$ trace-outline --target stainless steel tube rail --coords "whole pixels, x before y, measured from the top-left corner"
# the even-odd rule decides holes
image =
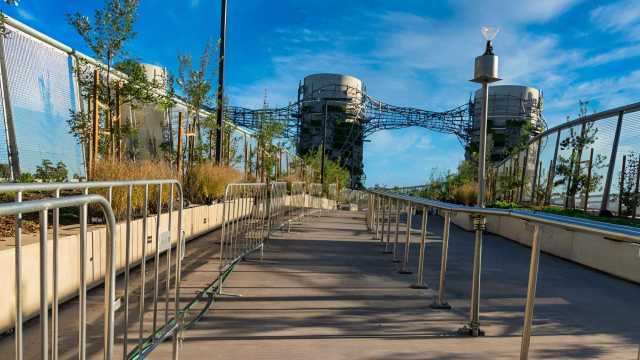
[[[453,204],[381,190],[374,189],[369,191],[369,206],[367,220],[369,230],[375,233],[377,239],[380,226],[384,221],[384,201],[396,200],[396,204],[405,203],[407,207],[407,244],[410,240],[411,207],[419,207],[423,208],[423,218],[417,279],[414,287],[423,285],[424,241],[426,234],[428,216],[427,212],[431,209],[441,210],[444,216],[444,223],[438,295],[431,307],[439,309],[450,309],[445,300],[445,283],[451,214],[462,213],[470,215],[474,220],[476,231],[476,247],[474,251],[474,263],[473,290],[470,301],[471,305],[469,325],[462,328],[466,331],[475,330],[474,336],[481,335],[479,319],[480,283],[480,268],[482,252],[481,241],[477,242],[477,237],[484,231],[487,215],[513,218],[531,223],[533,227],[528,282],[525,306],[523,331],[521,344],[520,359],[528,359],[534,312],[534,306],[541,246],[540,225],[550,225],[573,231],[593,234],[624,242],[640,244],[640,229],[613,225],[563,216],[545,214],[540,212],[473,207]],[[409,248],[405,246],[405,258],[401,270],[406,270],[405,264]],[[398,222],[396,222],[396,239],[398,232]],[[387,237],[391,229],[387,225]],[[382,237],[384,237],[384,227]]]
[[[302,220],[305,214],[305,204],[306,192],[305,190],[306,186],[305,182],[292,182],[291,186],[290,197],[290,208],[293,213],[295,218]]]
[[[8,183],[0,185],[0,193],[15,193],[17,201],[21,201],[25,192],[53,192],[56,198],[60,197],[63,190],[81,191],[85,196],[92,189],[98,189],[105,192],[108,204],[111,205],[114,188],[124,188],[126,192],[126,227],[123,299],[124,324],[122,329],[123,339],[123,358],[139,357],[144,352],[143,348],[156,347],[168,334],[158,334],[158,329],[166,329],[166,323],[180,323],[170,316],[170,302],[173,302],[173,316],[179,315],[179,293],[181,278],[181,267],[185,244],[182,225],[183,213],[183,192],[181,184],[176,179],[156,179],[152,180],[106,181],[51,183]],[[147,257],[148,215],[149,191],[150,187],[155,187],[157,195],[156,202],[155,237],[153,293],[152,302],[153,315],[152,328],[146,336],[144,317],[145,313],[145,303],[147,299],[146,286],[146,262],[152,257]],[[136,263],[140,263],[140,291],[139,300],[137,346],[129,350],[129,323],[131,284],[130,280],[132,268]],[[133,190],[137,187],[143,187],[144,191],[142,218],[141,258],[138,262],[131,259],[132,244]],[[58,319],[57,308],[59,300],[58,287],[59,278],[53,277],[52,349],[53,359],[57,359],[58,349]],[[176,249],[174,283],[171,283],[171,272],[172,216],[174,209],[174,188],[178,193],[178,236]],[[168,186],[168,223],[166,231],[161,231],[161,218],[163,207],[162,191],[164,185]],[[53,222],[54,254],[58,253],[57,240],[59,236],[59,209],[54,209]],[[179,342],[179,325],[168,330],[173,337],[173,349],[174,359],[177,359]],[[160,254],[166,252],[166,284],[160,284]],[[159,306],[161,287],[164,292],[164,321],[158,325],[161,310]],[[88,209],[86,205],[81,208],[80,227],[87,226]],[[81,234],[81,262],[86,258],[86,234]],[[80,332],[80,352],[83,353],[86,348],[86,333]],[[21,232],[17,231],[16,236],[16,244],[20,243]],[[86,305],[86,297],[80,297],[81,307]],[[81,268],[81,283],[87,285],[83,280],[86,275]],[[54,256],[54,273],[57,268],[57,256]],[[21,341],[21,334],[16,334],[16,342]],[[174,299],[170,299],[173,284]],[[162,240],[164,249],[160,248]],[[22,220],[18,216],[17,223]],[[16,246],[17,252],[20,246]]]
[[[48,253],[48,215],[49,209],[58,212],[60,208],[80,207],[81,217],[86,218],[86,208],[88,204],[96,204],[102,209],[107,225],[106,264],[104,302],[103,359],[112,359],[114,342],[114,332],[115,270],[114,260],[115,256],[115,218],[109,202],[103,197],[98,195],[78,195],[61,198],[52,198],[22,202],[19,195],[15,202],[0,204],[0,216],[16,215],[17,220],[16,225],[15,273],[16,291],[15,295],[16,309],[15,320],[15,358],[20,360],[24,359],[23,338],[22,303],[22,245],[21,240],[22,214],[39,212],[40,274],[40,311],[39,315],[40,327],[40,346],[39,359],[49,359],[48,292],[48,267],[47,263]],[[78,328],[80,332],[79,358],[86,359],[86,329],[87,325],[86,306],[86,296],[87,290],[86,279],[82,277],[79,292],[81,302]],[[57,323],[58,305],[55,292],[52,307],[52,336],[51,359],[58,359],[57,338]],[[80,228],[81,247],[84,248],[87,230],[86,221],[82,221]],[[57,262],[58,237],[54,228],[53,245],[54,253],[53,260]],[[57,280],[58,274],[58,267],[54,264],[52,277]],[[81,272],[86,265],[86,257],[81,257],[84,262],[80,262]]]

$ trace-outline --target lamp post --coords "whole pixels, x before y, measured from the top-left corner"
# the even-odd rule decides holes
[[[477,206],[485,208],[486,175],[486,144],[488,115],[489,83],[495,82],[500,80],[498,76],[498,57],[493,52],[492,41],[500,30],[496,28],[483,27],[481,31],[486,41],[486,48],[484,54],[475,58],[474,78],[470,81],[482,84],[482,110],[480,120],[479,148],[478,161],[478,183]],[[475,233],[472,288],[471,295],[470,318],[469,324],[462,328],[461,332],[473,336],[481,336],[485,333],[480,329],[479,314],[480,288],[483,232],[486,227],[486,217],[479,215],[475,215],[473,221]]]

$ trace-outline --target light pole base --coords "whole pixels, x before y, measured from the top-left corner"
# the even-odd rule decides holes
[[[450,310],[453,308],[446,302],[442,303],[438,303],[434,302],[429,306],[433,309],[440,310]]]
[[[485,332],[480,329],[479,326],[474,326],[466,325],[456,331],[458,334],[463,335],[474,337],[476,337],[485,336]]]
[[[427,289],[429,288],[428,285],[424,284],[412,284],[408,287],[414,289]]]

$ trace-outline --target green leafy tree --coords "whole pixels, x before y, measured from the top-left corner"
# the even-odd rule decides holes
[[[207,124],[215,123],[214,119],[207,119],[205,122],[201,117],[201,110],[203,106],[210,104],[211,100],[212,82],[213,71],[209,70],[213,52],[213,45],[211,41],[207,41],[198,64],[194,64],[192,56],[187,54],[182,54],[178,55],[179,69],[176,81],[182,92],[188,105],[187,128],[192,128],[195,132],[195,139],[191,144],[189,151],[189,162],[200,160],[202,157],[204,146],[202,139],[203,121]],[[209,131],[210,139],[212,138],[211,133],[215,130],[210,128]],[[211,155],[211,140],[208,146]]]
[[[626,155],[626,162],[624,175],[621,173],[623,184],[620,194],[620,200],[624,206],[623,213],[628,216],[633,214],[633,210],[637,208],[640,204],[640,197],[638,193],[638,183],[640,168],[640,153],[632,152]]]
[[[554,186],[564,185],[566,192],[566,197],[565,206],[573,210],[576,208],[575,196],[579,193],[585,191],[591,192],[597,189],[602,181],[603,176],[596,173],[593,169],[600,169],[606,166],[606,156],[598,154],[591,165],[592,169],[592,175],[590,179],[587,172],[583,170],[585,163],[582,159],[583,151],[596,142],[598,129],[594,127],[594,123],[586,123],[579,133],[572,128],[567,136],[560,143],[560,148],[569,154],[559,156],[556,163],[555,172],[559,179],[554,181]]]
[[[48,159],[43,159],[41,165],[36,166],[36,171],[34,175],[35,178],[44,182],[60,182],[68,180],[68,170],[65,164],[61,161],[54,165],[52,161]]]
[[[94,86],[97,86],[98,100],[107,107],[107,116],[101,116],[100,121],[103,127],[106,123],[111,123],[112,115],[116,113],[116,107],[119,106],[114,95],[114,86],[120,86],[125,99],[134,97],[143,86],[139,72],[141,67],[134,70],[133,61],[126,61],[119,70],[124,71],[130,70],[133,79],[115,84],[112,80],[112,66],[126,54],[124,48],[127,42],[135,36],[133,29],[140,0],[105,0],[103,7],[95,10],[92,19],[78,12],[67,14],[67,21],[74,28],[94,54],[95,58],[105,65],[89,65],[85,59],[79,59],[75,69],[80,87],[80,93],[83,98],[90,98]],[[67,121],[71,132],[87,151],[92,135],[92,123],[89,111],[83,109],[79,111],[70,110],[70,115]],[[99,147],[102,153],[123,134],[130,133],[127,129],[121,129],[111,137],[101,137]],[[98,84],[94,84],[93,75],[94,68],[104,74]]]

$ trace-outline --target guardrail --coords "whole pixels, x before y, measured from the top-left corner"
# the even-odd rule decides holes
[[[22,226],[22,214],[39,213],[39,262],[40,342],[39,357],[46,360],[49,356],[48,295],[48,266],[47,261],[48,253],[48,210],[54,210],[54,230],[53,243],[54,251],[53,276],[55,289],[55,280],[58,276],[57,257],[55,252],[58,248],[57,228],[55,224],[60,208],[79,207],[81,221],[80,228],[81,246],[86,245],[87,225],[86,218],[88,204],[96,204],[101,207],[107,224],[106,265],[104,299],[104,328],[103,333],[104,359],[111,359],[114,345],[114,321],[115,281],[115,244],[114,240],[115,226],[115,218],[107,200],[99,195],[85,195],[29,201],[22,202],[19,194],[15,202],[0,204],[0,216],[16,215],[15,233],[16,237],[15,266],[16,270],[15,284],[16,288],[15,297],[16,310],[15,323],[15,358],[20,360],[24,358],[23,337],[22,289],[22,244],[21,240]],[[79,290],[80,306],[80,313],[78,319],[80,359],[84,359],[86,355],[86,337],[87,317],[86,313],[87,285],[83,276]],[[52,308],[52,359],[58,359],[57,343],[58,311],[59,304],[55,290]],[[84,275],[84,268],[86,264],[86,256],[80,263],[81,268],[80,273]]]
[[[182,224],[183,202],[183,194],[181,185],[176,179],[155,180],[111,181],[60,183],[13,183],[0,185],[0,193],[14,193],[16,202],[9,205],[20,204],[25,193],[32,192],[47,192],[53,195],[56,201],[63,202],[76,196],[64,196],[63,191],[81,193],[94,199],[98,195],[88,195],[90,190],[101,192],[106,196],[105,202],[110,212],[115,189],[116,195],[122,195],[121,191],[125,191],[126,211],[126,233],[123,270],[124,276],[124,284],[121,295],[123,300],[123,357],[128,358],[138,358],[146,355],[169,336],[173,336],[173,357],[177,358],[179,344],[177,333],[179,326],[179,292],[181,277],[181,263],[184,252],[184,240]],[[58,306],[60,301],[58,271],[59,251],[60,207],[53,209],[53,279],[51,352],[53,360],[58,358],[59,332]],[[139,264],[140,278],[138,308],[138,344],[129,351],[129,336],[130,296],[133,291],[131,281],[131,271],[135,264]],[[146,262],[151,258],[147,256],[147,248],[150,244],[154,247],[153,292],[151,305],[153,318],[150,329],[145,329],[145,320],[147,295],[146,286]],[[143,194],[141,220],[140,259],[135,259],[132,253],[133,240],[134,192],[138,195]],[[85,203],[80,209],[80,264],[87,264],[87,241],[88,207]],[[175,188],[178,192],[178,211],[174,282],[172,288],[171,277],[172,260],[171,251]],[[23,318],[21,302],[16,302],[16,359],[22,359],[22,322]],[[150,188],[155,191],[156,199],[155,238],[148,239],[149,192]],[[100,283],[88,284],[85,266],[80,269],[80,306],[86,314],[86,290],[89,285],[95,286]],[[18,214],[16,222],[16,258],[19,258],[22,246],[21,215]],[[87,330],[81,330],[79,337],[79,350],[81,359],[86,358]],[[166,253],[166,284],[160,284],[160,257],[161,253]],[[105,272],[105,284],[114,280],[118,260],[107,257],[108,261],[116,261],[112,269]],[[160,301],[160,291],[164,291],[164,321],[160,323]],[[166,223],[166,231],[162,231],[163,204],[167,204]],[[110,232],[115,226],[115,216],[107,222]],[[18,297],[21,291],[20,282],[17,280],[15,290]],[[22,275],[21,268],[17,266],[16,279],[20,279]],[[166,202],[164,198],[163,186],[168,186]],[[109,331],[113,335],[113,320]],[[81,316],[81,321],[86,321],[86,316]],[[170,316],[173,301],[173,317]],[[105,347],[105,353],[112,350]],[[172,291],[175,297],[171,302]],[[113,220],[114,225],[108,222]],[[115,295],[115,286],[112,290]]]
[[[391,233],[391,209],[395,210],[395,241],[393,249],[394,261],[396,259],[401,207],[406,206],[407,219],[406,224],[407,233],[401,271],[407,271],[408,257],[411,239],[411,213],[417,208],[422,208],[422,226],[418,270],[414,287],[422,286],[426,231],[429,210],[434,209],[444,214],[443,237],[438,295],[431,307],[439,309],[450,309],[445,300],[445,286],[451,213],[468,213],[473,219],[475,234],[471,305],[468,324],[461,328],[461,332],[474,336],[482,335],[479,318],[480,312],[480,287],[483,233],[486,227],[486,216],[490,215],[515,218],[531,223],[533,227],[528,280],[520,355],[521,360],[528,358],[534,311],[534,306],[540,254],[540,225],[551,225],[570,230],[600,235],[620,241],[640,244],[640,230],[582,221],[577,219],[528,211],[483,208],[458,205],[379,190],[369,190],[367,222],[369,230],[375,233],[376,238],[385,243],[385,221],[386,225],[386,240],[385,249],[388,251]]]

